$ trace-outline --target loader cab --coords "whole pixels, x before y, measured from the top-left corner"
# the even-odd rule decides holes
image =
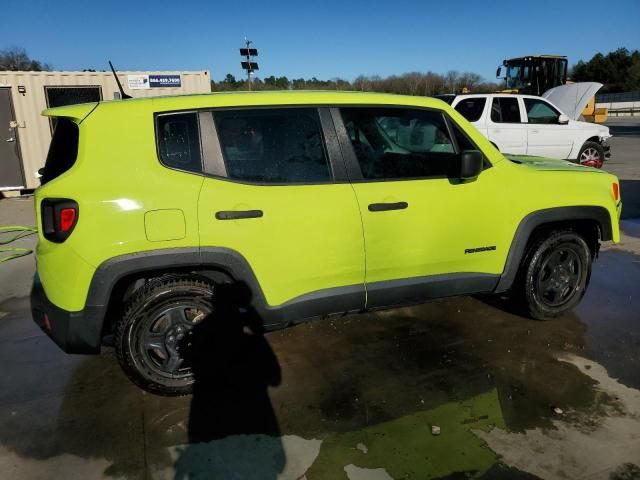
[[[568,62],[565,56],[538,55],[513,58],[504,60],[502,66],[498,67],[496,74],[496,78],[503,78],[506,83],[506,89],[515,93],[534,95],[540,96],[549,89],[566,83],[567,79],[567,68]]]

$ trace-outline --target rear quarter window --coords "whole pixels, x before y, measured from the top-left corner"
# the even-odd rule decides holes
[[[196,112],[185,112],[185,113],[163,114],[158,116],[156,132],[159,156],[162,163],[168,167],[191,172],[203,172],[198,119]]]
[[[41,184],[43,185],[61,175],[70,169],[74,164],[77,158],[79,135],[79,129],[76,123],[66,118],[58,118],[55,127],[45,164],[41,178]]]

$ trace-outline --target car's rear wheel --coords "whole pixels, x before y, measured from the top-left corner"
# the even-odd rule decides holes
[[[189,362],[192,344],[191,337],[193,328],[210,317],[213,313],[214,284],[205,278],[192,276],[166,276],[148,282],[135,293],[126,305],[124,315],[117,325],[115,343],[118,360],[125,373],[138,386],[150,392],[163,395],[183,395],[191,392],[194,380],[192,368]]]
[[[601,168],[603,164],[605,159],[605,155],[604,148],[598,142],[587,141],[582,147],[579,153],[578,158],[578,162],[582,165],[598,168]]]
[[[544,320],[558,317],[574,307],[583,297],[590,279],[592,258],[588,245],[582,236],[571,230],[553,231],[545,236],[538,237],[531,246],[522,264],[514,288],[515,295],[527,315],[535,319]]]

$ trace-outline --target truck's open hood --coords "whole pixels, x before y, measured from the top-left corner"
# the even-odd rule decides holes
[[[574,120],[579,120],[582,112],[589,101],[603,85],[595,82],[582,82],[558,86],[544,92],[542,96],[558,107],[562,112]]]
[[[603,171],[598,169],[584,166],[564,160],[534,156],[520,155],[516,155],[506,154],[505,157],[514,163],[537,170],[554,171],[589,171],[602,173]]]

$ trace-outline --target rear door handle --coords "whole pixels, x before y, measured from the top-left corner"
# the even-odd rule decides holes
[[[216,212],[215,217],[216,219],[221,220],[246,219],[251,218],[259,218],[263,216],[263,210],[233,210],[231,211],[220,211]]]
[[[400,210],[405,209],[409,206],[407,202],[401,201],[402,202],[384,203],[373,203],[368,205],[368,210],[372,212],[388,211],[393,210]]]

